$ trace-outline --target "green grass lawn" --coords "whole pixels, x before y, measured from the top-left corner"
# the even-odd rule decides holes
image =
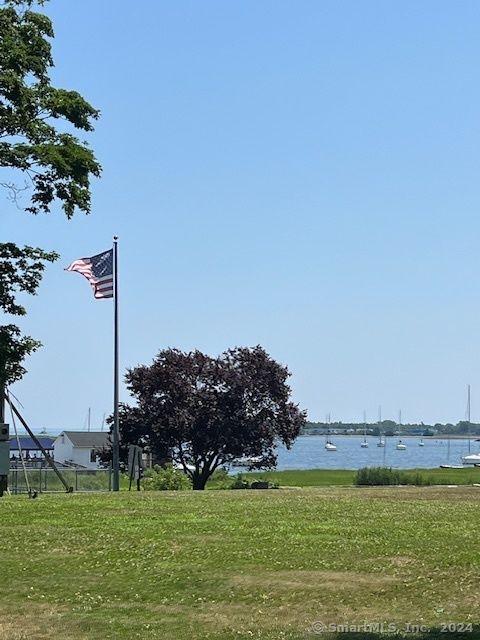
[[[259,491],[154,492],[109,494],[42,495],[37,500],[7,496],[0,500],[1,565],[0,638],[7,640],[34,640],[176,639],[311,639],[321,637],[312,631],[313,623],[362,625],[366,623],[421,624],[439,630],[442,623],[463,624],[479,622],[480,487],[407,487],[403,488],[320,488]],[[453,638],[455,634],[424,634],[424,638]],[[480,637],[478,631],[464,636],[470,640]]]
[[[279,471],[251,472],[242,474],[245,478],[250,481],[254,479],[265,480],[287,487],[312,487],[335,486],[349,486],[353,485],[355,471],[345,470],[310,469],[308,470],[291,470]]]
[[[249,473],[242,474],[247,480],[257,479],[268,480],[283,486],[312,487],[331,486],[351,486],[354,482],[355,471],[348,470],[309,469],[311,470],[293,470]],[[434,484],[452,484],[467,485],[480,482],[480,468],[446,469],[439,468],[427,469],[412,469],[407,472],[413,475],[417,472],[423,476],[432,480]]]

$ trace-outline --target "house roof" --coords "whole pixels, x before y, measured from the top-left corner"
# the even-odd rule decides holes
[[[32,450],[36,451],[40,451],[37,445],[32,438],[25,436],[19,436],[20,446],[23,451]],[[42,436],[37,436],[38,441],[40,442],[44,449],[51,450],[53,447],[54,438]],[[19,449],[17,438],[14,436],[10,438],[10,451],[18,451]]]
[[[63,435],[67,436],[74,446],[81,447],[99,449],[107,446],[108,442],[109,434],[105,432],[63,431],[59,437]]]

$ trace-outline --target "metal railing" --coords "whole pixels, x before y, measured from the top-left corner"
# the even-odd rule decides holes
[[[111,469],[87,470],[89,469],[69,469],[61,468],[60,472],[70,487],[76,492],[97,491],[111,491]],[[27,468],[26,472],[31,491],[36,491],[37,493],[56,492],[65,492],[65,488],[55,473],[51,468],[40,467],[38,468]],[[9,470],[8,488],[12,494],[28,493],[28,489],[23,469],[19,467]]]

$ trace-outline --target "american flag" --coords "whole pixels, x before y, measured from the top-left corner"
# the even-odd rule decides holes
[[[83,275],[89,282],[94,292],[94,297],[98,299],[111,298],[114,296],[113,276],[113,248],[107,251],[91,257],[79,259],[72,262],[65,270],[68,271],[76,271]]]

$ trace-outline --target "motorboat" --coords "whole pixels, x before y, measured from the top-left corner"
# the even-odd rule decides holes
[[[425,442],[424,444],[423,440],[422,438],[418,444],[418,446],[422,447],[425,446]]]
[[[479,453],[466,455],[462,457],[462,463],[465,465],[473,464],[474,465],[480,464],[480,451]]]

